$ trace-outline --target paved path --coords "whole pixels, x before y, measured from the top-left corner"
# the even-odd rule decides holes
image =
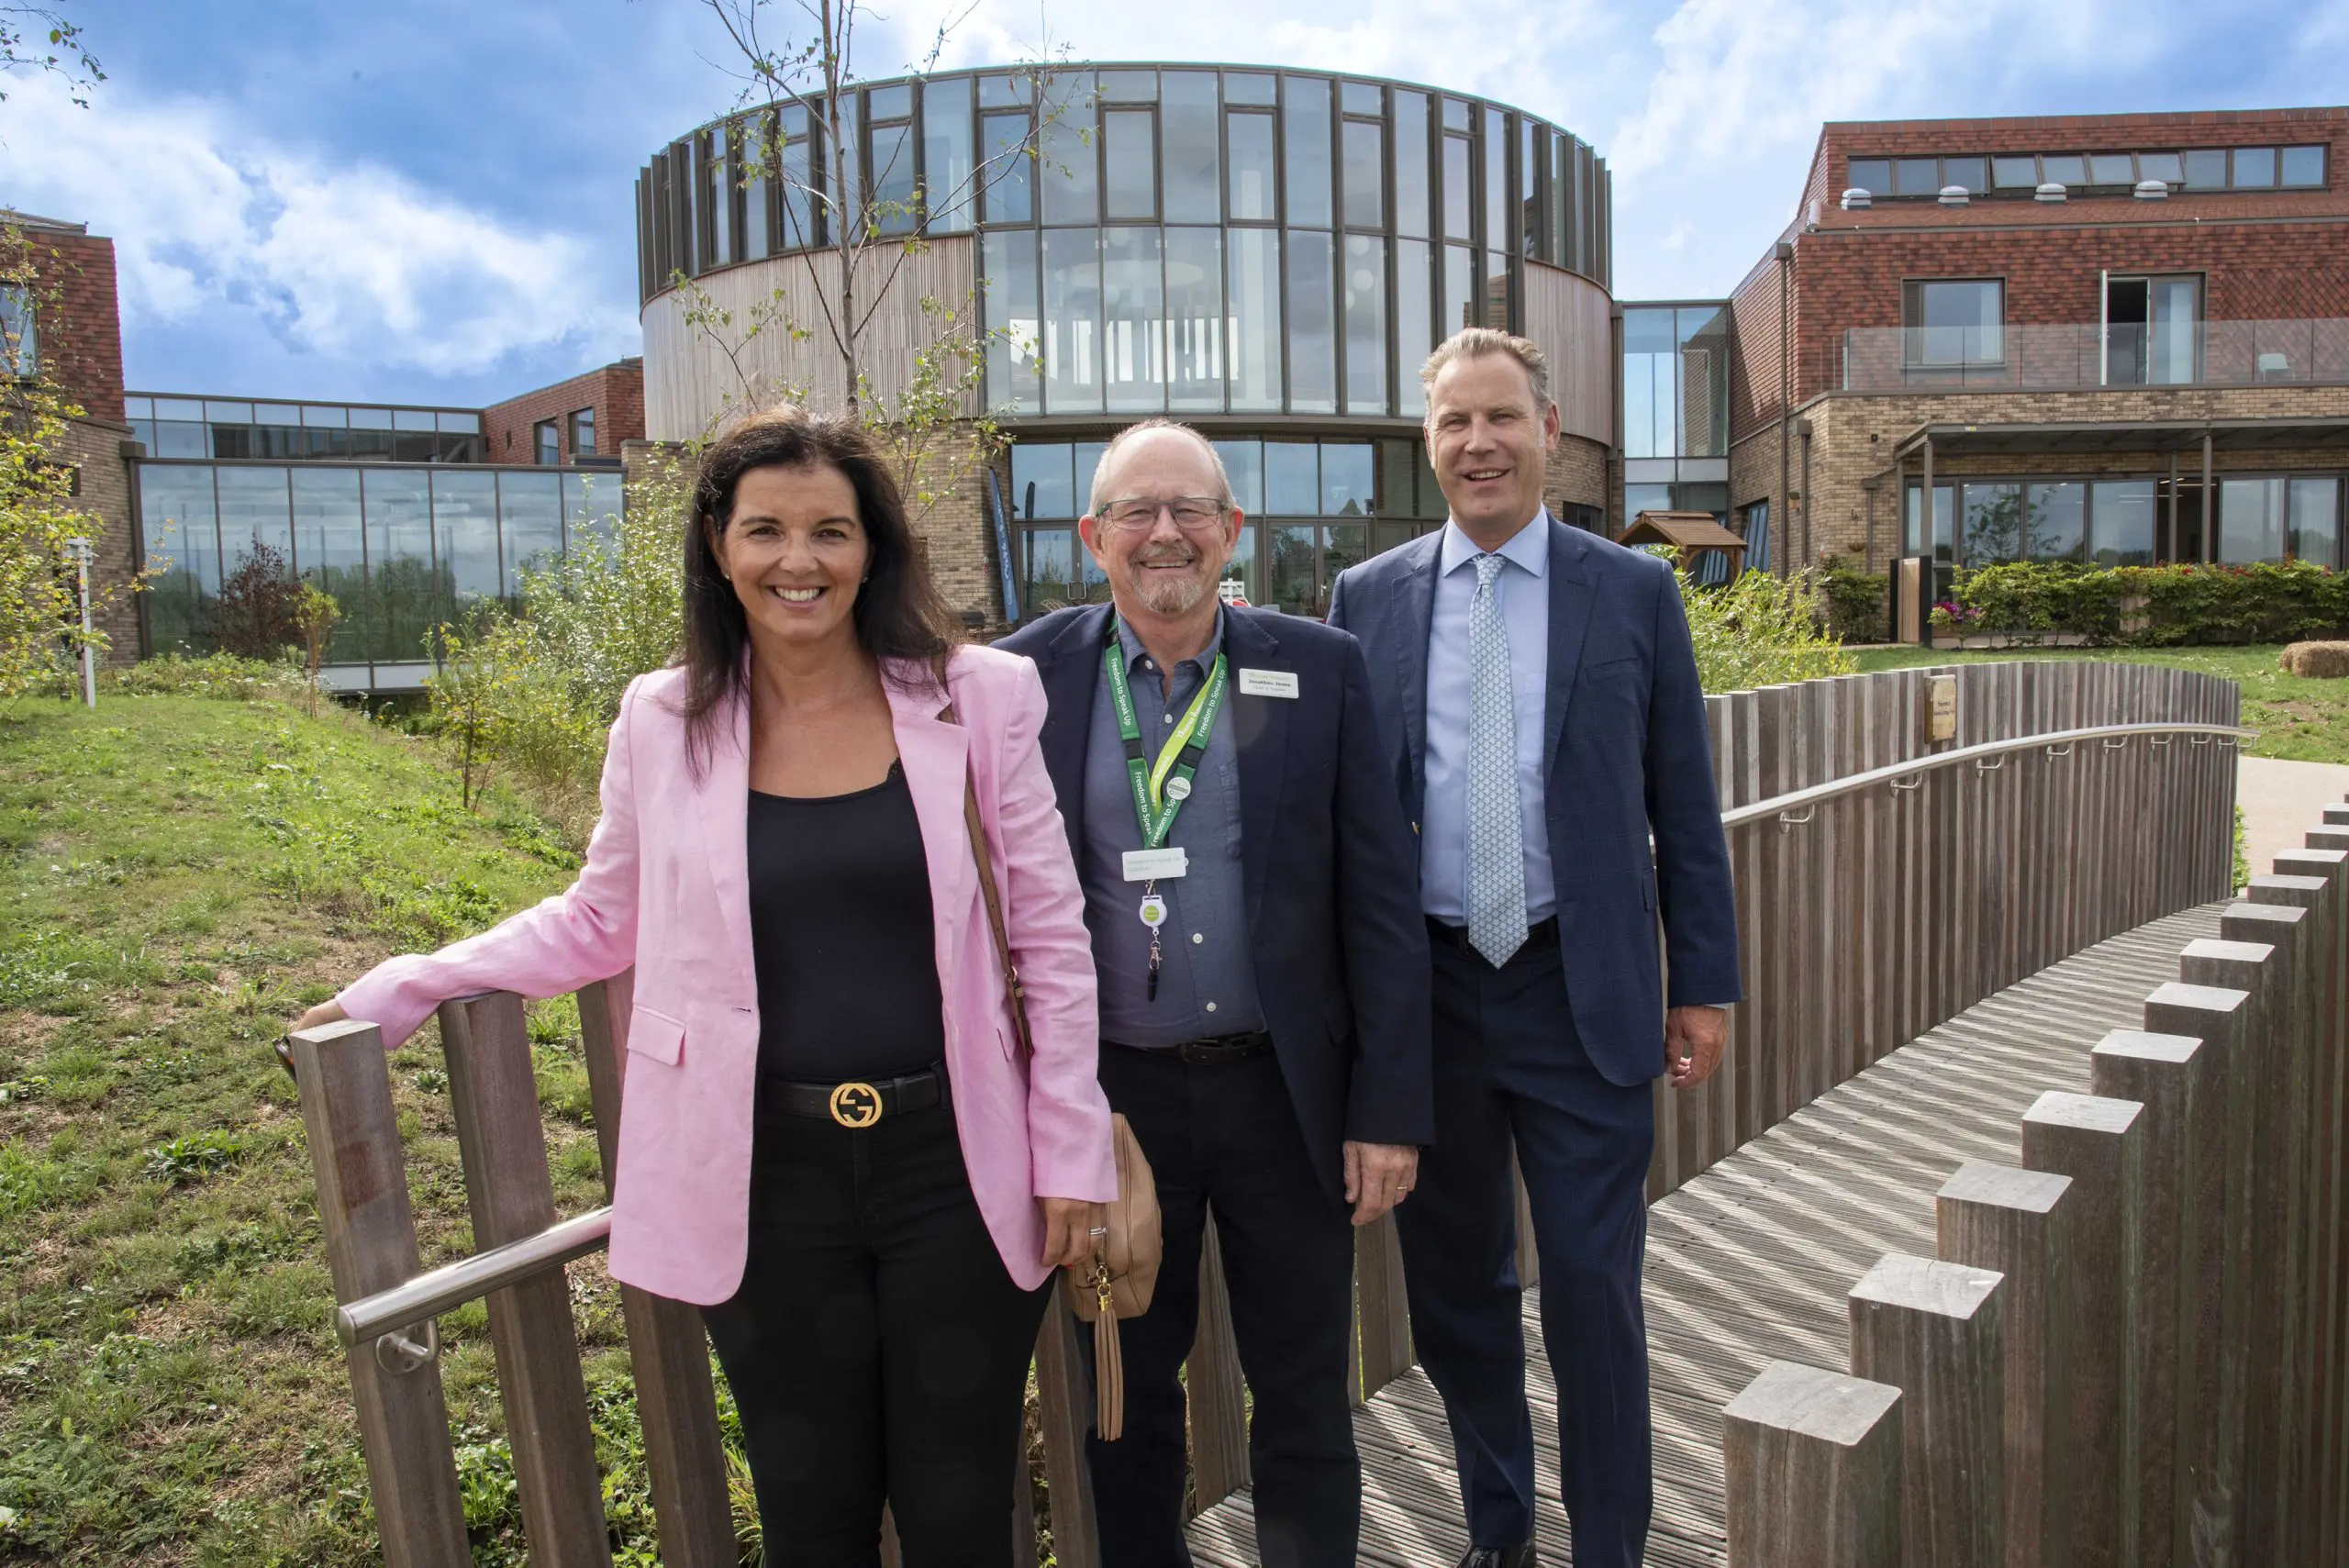
[[[2021,1115],[2045,1089],[2087,1089],[2087,1052],[2110,1029],[2139,1024],[2146,993],[2177,974],[2178,951],[2191,939],[2217,934],[2219,905],[2172,916],[2102,943],[1999,993],[1887,1057],[1653,1207],[1645,1279],[1656,1426],[1657,1511],[1647,1560],[1653,1568],[1718,1568],[1726,1561],[1720,1408],[1776,1357],[1839,1369],[1846,1364],[1846,1292],[1885,1251],[1933,1252],[1933,1194],[1963,1160],[2018,1161]],[[1363,1562],[1386,1568],[1449,1568],[1465,1549],[1445,1423],[1431,1385],[1414,1369],[1356,1414],[1366,1473]],[[1567,1528],[1555,1498],[1554,1390],[1537,1354],[1531,1382],[1544,1501],[1539,1529],[1549,1568],[1564,1562]],[[1250,1502],[1243,1492],[1193,1521],[1189,1538],[1201,1568],[1255,1564]],[[1529,1344],[1539,1346],[1538,1300],[1528,1292],[1524,1318]]]
[[[2349,765],[2284,761],[2244,756],[2239,762],[2238,801],[2243,815],[2246,862],[2254,869],[2271,867],[2277,851],[2302,846],[2305,829],[2321,822],[2322,807],[2349,800]]]

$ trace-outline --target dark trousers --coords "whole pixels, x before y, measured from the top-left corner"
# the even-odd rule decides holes
[[[1186,1396],[1178,1373],[1196,1338],[1203,1226],[1210,1210],[1217,1225],[1240,1362],[1253,1397],[1249,1445],[1259,1556],[1265,1568],[1353,1568],[1360,1524],[1361,1478],[1347,1390],[1352,1306],[1353,1231],[1347,1208],[1324,1188],[1312,1167],[1276,1061],[1270,1052],[1222,1065],[1190,1067],[1173,1056],[1103,1045],[1099,1074],[1112,1108],[1127,1117],[1155,1176],[1163,1229],[1164,1254],[1149,1312],[1119,1324],[1126,1391],[1125,1434],[1114,1443],[1087,1439],[1105,1568],[1181,1568],[1192,1562],[1182,1533],[1186,1488]]]
[[[1540,1262],[1542,1332],[1558,1394],[1564,1502],[1573,1527],[1575,1568],[1638,1568],[1652,1516],[1652,1440],[1641,1275],[1646,1226],[1644,1183],[1654,1135],[1649,1086],[1614,1086],[1593,1068],[1572,1025],[1556,940],[1535,939],[1497,972],[1479,955],[1439,939],[1433,966],[1436,1147],[1423,1159],[1413,1195],[1397,1209],[1415,1347],[1448,1412],[1472,1542],[1480,1546],[1512,1546],[1533,1534],[1534,1446],[1528,1407],[1509,1152],[1513,1141],[1527,1185]]]
[[[1026,1379],[1046,1296],[1013,1283],[974,1204],[951,1107],[938,1106],[885,1118],[871,1129],[852,1130],[824,1119],[759,1114],[754,1140],[748,1262],[738,1294],[703,1314],[739,1410],[764,1532],[766,1561],[778,1568],[876,1568],[882,1506],[890,1505],[907,1568],[1008,1568],[1012,1561],[1012,1485],[1020,1462]]]

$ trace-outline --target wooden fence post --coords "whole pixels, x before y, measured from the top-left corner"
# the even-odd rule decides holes
[[[2069,1428],[2071,1334],[2078,1313],[2073,1212],[2066,1199],[2072,1181],[2064,1175],[1968,1160],[1940,1189],[1936,1200],[1937,1251],[1942,1260],[2002,1274],[2004,1511],[2007,1568],[2070,1568],[2075,1507],[2072,1476],[2078,1457]]]
[[[1903,1560],[1908,1568],[1998,1568],[2003,1560],[2002,1367],[2001,1276],[1989,1271],[1901,1254],[1887,1254],[1849,1293],[1850,1360],[1853,1374],[1902,1391],[1904,1473]]]
[[[1186,1369],[1195,1509],[1203,1511],[1251,1483],[1244,1382],[1239,1362],[1217,1229],[1211,1217],[1205,1224],[1201,1252],[1197,1328]]]
[[[2072,1470],[2073,1549],[2076,1568],[2122,1568],[2138,1561],[2127,1543],[2136,1540],[2140,1423],[2135,1348],[2141,1330],[2143,1107],[2136,1102],[2049,1091],[2022,1118],[2023,1166],[2069,1176],[2076,1318],[2070,1349],[2068,1431],[2076,1458]]]
[[[373,1023],[345,1021],[292,1035],[302,1111],[328,1262],[338,1300],[346,1303],[393,1287],[420,1273],[420,1260],[381,1032]],[[471,1560],[438,1362],[430,1360],[403,1373],[379,1362],[375,1343],[354,1345],[347,1359],[386,1568],[470,1568]]]
[[[1724,1408],[1728,1568],[1900,1568],[1902,1560],[1903,1446],[1901,1392],[1896,1387],[1776,1360]]]
[[[1085,1442],[1094,1419],[1088,1358],[1074,1315],[1062,1290],[1055,1288],[1047,1306],[1038,1342],[1036,1364],[1054,1562],[1062,1568],[1099,1568],[1099,1544]]]
[[[698,1307],[622,1284],[620,1291],[662,1559],[667,1568],[736,1568],[740,1555],[734,1534],[726,1466],[705,1331]],[[623,1100],[627,1034],[632,1009],[633,974],[629,970],[608,981],[592,984],[577,992],[584,1055],[607,1201],[614,1190]]]
[[[1392,1214],[1356,1231],[1356,1256],[1359,1386],[1363,1403],[1413,1366],[1404,1274],[1398,1236]]]
[[[500,1392],[531,1561],[558,1568],[577,1564],[609,1568],[610,1549],[565,1272],[559,1267],[519,1281],[486,1297]],[[510,993],[494,992],[442,1003],[439,1013],[476,1248],[484,1249],[518,1240],[548,1228],[556,1218],[522,1000]]]

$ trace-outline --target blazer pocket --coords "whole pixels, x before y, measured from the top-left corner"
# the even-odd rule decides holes
[[[639,1005],[632,1010],[627,1041],[628,1051],[672,1066],[680,1064],[685,1026],[682,1021]]]
[[[1585,668],[1581,679],[1594,683],[1607,680],[1636,677],[1642,671],[1645,662],[1636,656],[1606,661]]]

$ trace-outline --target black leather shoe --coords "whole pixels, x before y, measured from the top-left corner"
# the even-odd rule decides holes
[[[1457,1568],[1539,1568],[1535,1541],[1530,1540],[1512,1547],[1473,1547],[1460,1561]]]

